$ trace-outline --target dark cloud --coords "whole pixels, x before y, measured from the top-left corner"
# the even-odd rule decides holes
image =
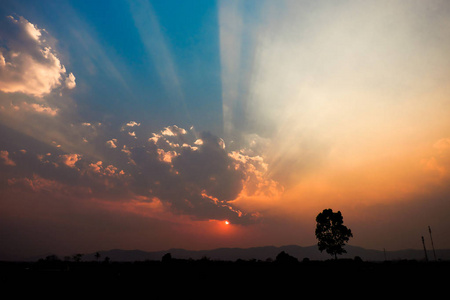
[[[253,217],[237,210],[230,202],[237,198],[243,187],[244,173],[235,168],[235,161],[225,150],[221,139],[208,133],[201,133],[199,139],[184,129],[173,126],[164,129],[160,132],[152,135],[158,139],[150,139],[146,145],[130,148],[129,158],[137,164],[130,166],[135,190],[145,195],[158,197],[164,203],[170,206],[173,212],[189,215],[197,219],[229,219],[236,223],[249,223]]]
[[[103,159],[96,159],[90,155],[82,153],[68,153],[55,146],[43,151],[37,151],[23,143],[23,152],[18,149],[12,151],[2,150],[4,161],[14,161],[15,165],[3,163],[3,179],[8,182],[7,188],[20,188],[37,193],[47,192],[57,194],[65,191],[86,199],[102,199],[106,201],[122,201],[158,199],[166,209],[176,214],[187,215],[196,220],[228,220],[236,224],[248,224],[256,221],[255,212],[245,212],[236,207],[235,201],[249,182],[257,187],[259,181],[264,181],[260,168],[255,166],[261,162],[261,158],[253,159],[243,155],[237,156],[227,151],[222,139],[207,132],[198,134],[175,126],[170,126],[145,138],[130,138],[127,134],[114,139],[115,148],[106,142],[113,140],[106,137],[113,134],[107,128],[103,131],[96,131],[96,144],[103,147],[98,151]],[[85,123],[80,126],[86,129],[93,125]]]

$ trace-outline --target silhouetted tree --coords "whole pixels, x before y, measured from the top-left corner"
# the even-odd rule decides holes
[[[45,267],[46,268],[60,268],[62,264],[62,262],[57,255],[49,255],[44,258],[46,259],[39,259],[38,262],[40,265]]]
[[[49,262],[53,262],[60,261],[59,257],[55,255],[50,255],[46,257],[45,260],[45,261]]]
[[[97,263],[101,255],[99,252],[96,252],[95,256],[97,260]]]
[[[84,254],[77,253],[79,254],[74,254],[73,256],[73,260],[76,262],[80,262],[83,255]]]
[[[318,247],[321,252],[324,250],[331,255],[334,255],[335,259],[337,259],[337,255],[340,254],[346,253],[346,250],[342,248],[349,240],[350,237],[353,237],[351,230],[344,225],[343,224],[343,219],[342,215],[340,211],[334,212],[330,209],[325,209],[317,215],[316,220],[317,223],[315,233],[316,237],[318,240]]]
[[[209,262],[210,260],[210,258],[206,256],[202,256],[200,260],[203,262]]]

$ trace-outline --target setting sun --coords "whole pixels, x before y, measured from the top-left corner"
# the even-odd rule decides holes
[[[226,220],[225,223],[225,225],[229,225],[230,223],[230,222]]]

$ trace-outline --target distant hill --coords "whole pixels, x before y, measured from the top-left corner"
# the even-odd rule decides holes
[[[254,259],[259,260],[275,259],[278,254],[283,251],[301,261],[305,258],[312,260],[324,260],[333,258],[325,252],[321,253],[318,249],[316,245],[312,246],[303,247],[296,245],[288,245],[279,247],[271,246],[244,248],[221,248],[210,250],[199,250],[199,251],[180,249],[171,249],[163,251],[148,252],[139,250],[123,250],[117,249],[105,251],[99,251],[100,255],[100,260],[104,260],[107,256],[111,261],[126,262],[152,260],[161,260],[162,256],[169,252],[174,259],[192,259],[197,260],[203,258],[207,258],[213,260],[235,261],[239,259],[246,260],[250,260]],[[424,260],[425,256],[423,250],[410,249],[397,251],[387,251],[366,249],[361,247],[346,245],[347,253],[338,257],[340,258],[349,258],[353,259],[357,256],[366,261],[385,261],[385,255],[387,260]],[[450,249],[436,250],[436,255],[438,259],[445,260],[450,260]],[[94,252],[83,256],[83,261],[89,261],[96,260]],[[428,260],[435,260],[432,251],[428,251]]]

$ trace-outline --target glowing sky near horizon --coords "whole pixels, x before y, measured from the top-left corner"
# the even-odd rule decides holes
[[[3,242],[0,256],[99,251],[110,248],[159,250],[173,247],[195,249],[293,244],[314,245],[315,216],[326,207],[341,211],[354,236],[350,244],[377,249],[421,248],[421,239],[432,226],[436,248],[450,248],[448,215],[450,207],[450,4],[446,1],[170,1],[33,1],[4,1],[0,6],[0,193],[0,232]]]

